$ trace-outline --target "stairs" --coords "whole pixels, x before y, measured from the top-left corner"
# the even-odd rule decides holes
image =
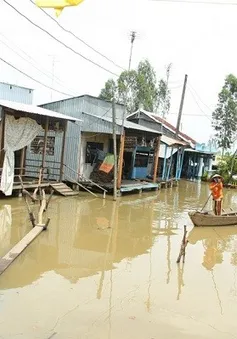
[[[55,191],[59,194],[63,196],[74,196],[79,194],[80,193],[73,190],[68,186],[65,184],[61,182],[59,183],[50,184],[50,185],[54,190]]]

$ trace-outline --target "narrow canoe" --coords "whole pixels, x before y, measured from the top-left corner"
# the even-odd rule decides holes
[[[224,213],[220,216],[216,216],[213,212],[203,212],[196,211],[192,212],[188,212],[189,216],[193,223],[195,227],[204,226],[209,227],[222,226],[228,226],[237,225],[237,212],[233,211],[229,213]]]

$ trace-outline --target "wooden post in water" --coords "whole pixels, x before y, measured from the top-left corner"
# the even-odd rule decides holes
[[[114,161],[114,173],[113,190],[113,200],[116,201],[117,197],[117,151],[116,134],[116,113],[115,104],[115,100],[113,97],[112,105],[112,109],[113,127],[113,143]]]
[[[153,179],[153,183],[156,183],[157,173],[159,158],[160,142],[161,136],[158,136],[156,139],[156,147],[154,157],[154,166]]]
[[[188,232],[187,231],[187,227],[185,224],[184,229],[184,233],[182,241],[179,255],[176,262],[179,263],[180,263],[182,256],[183,258],[183,264],[185,261],[186,247],[188,243],[188,240],[186,238]]]

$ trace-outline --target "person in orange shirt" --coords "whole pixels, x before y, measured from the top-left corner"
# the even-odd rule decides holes
[[[222,178],[220,175],[216,174],[211,179],[210,188],[214,203],[214,211],[215,215],[221,215],[222,208],[223,194],[223,187]]]

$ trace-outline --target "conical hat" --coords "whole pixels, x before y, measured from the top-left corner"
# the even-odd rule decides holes
[[[216,178],[222,178],[222,176],[218,174],[216,174],[212,176],[211,179]]]

